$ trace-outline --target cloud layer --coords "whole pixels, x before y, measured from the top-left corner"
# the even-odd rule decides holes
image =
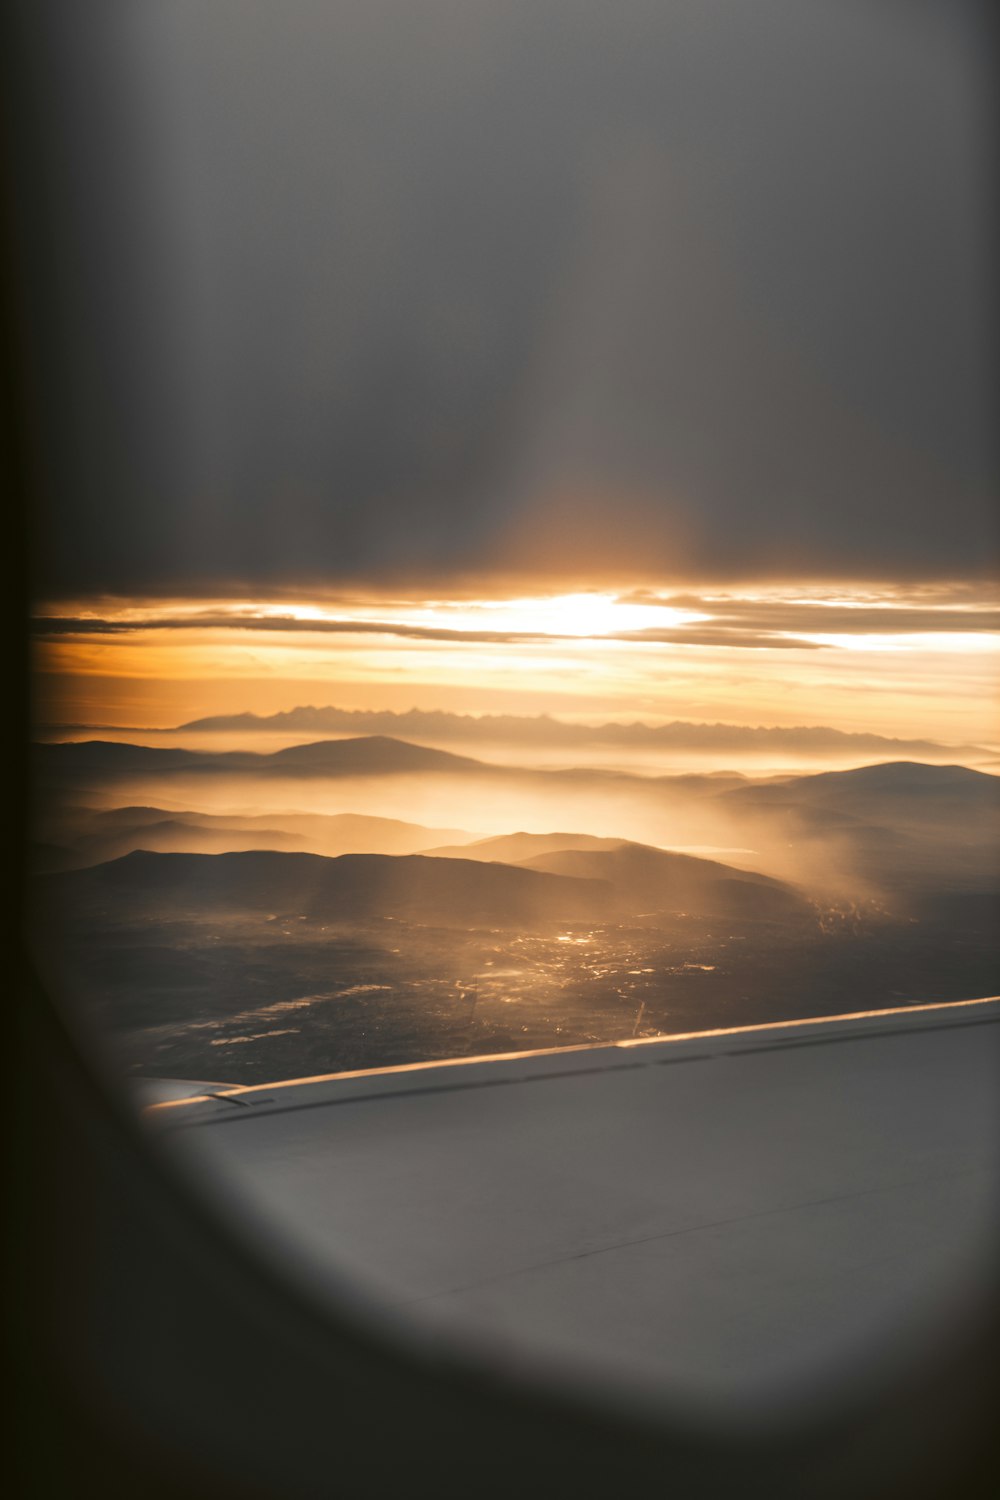
[[[45,614],[34,619],[34,632],[41,637],[119,636],[151,631],[243,631],[282,635],[370,636],[433,642],[504,644],[589,639],[656,645],[812,650],[825,648],[830,637],[933,635],[984,635],[1000,633],[1000,609],[984,591],[925,591],[929,597],[792,598],[636,593],[619,596],[595,595],[594,626],[587,628],[586,596],[574,596],[581,624],[571,631],[559,630],[559,596],[551,608],[552,628],[498,628],[484,624],[506,614],[517,617],[519,601],[454,601],[429,607],[434,618],[425,624],[426,608],[411,601],[353,601],[338,608],[334,602],[303,617],[274,607],[234,604],[224,607],[186,607],[173,614],[160,614],[152,602],[147,608],[132,605],[113,614]],[[615,627],[616,609],[624,615],[635,602],[643,604],[654,623],[628,629]],[[446,623],[450,612],[462,621],[453,626]],[[544,616],[545,600],[531,605]],[[654,622],[660,610],[666,623]]]
[[[43,505],[38,532],[38,588],[47,595],[448,578],[505,571],[542,578],[958,577],[990,573],[997,557],[987,196],[991,179],[986,123],[991,83],[979,5],[846,6],[787,0],[606,4],[604,0],[347,0],[333,7],[292,0],[279,7],[231,0],[81,13],[38,0],[24,16],[40,97],[23,102],[25,198]]]

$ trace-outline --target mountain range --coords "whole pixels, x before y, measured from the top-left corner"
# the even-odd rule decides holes
[[[843,816],[872,819],[903,809],[908,817],[932,817],[935,821],[949,811],[994,813],[1000,809],[1000,777],[960,765],[930,765],[905,761],[876,764],[847,771],[821,773],[747,785],[726,791],[727,799],[735,806],[759,808],[772,808],[789,805],[832,810]]]
[[[915,892],[954,890],[970,894],[1000,890],[1000,777],[962,766],[893,761],[850,770],[752,780],[742,775],[637,775],[618,771],[497,766],[471,757],[379,736],[289,747],[269,754],[188,751],[109,742],[45,744],[36,747],[40,801],[51,800],[52,816],[38,825],[44,869],[102,860],[134,848],[220,852],[261,848],[338,855],[350,852],[448,855],[518,864],[565,850],[606,852],[629,837],[633,845],[751,847],[756,853],[747,860],[771,875],[844,897],[856,893],[904,898]],[[190,776],[232,778],[226,794],[231,801],[251,800],[235,788],[246,787],[264,807],[259,782],[299,781],[334,788],[339,781],[355,781],[350,798],[357,806],[359,781],[370,783],[369,805],[379,806],[382,782],[394,789],[382,806],[426,806],[432,818],[457,814],[467,825],[517,814],[524,796],[535,818],[572,816],[585,831],[571,834],[518,834],[482,841],[464,829],[436,829],[398,819],[365,819],[349,825],[326,815],[264,813],[259,820],[210,814],[121,809],[74,832],[72,816],[63,817],[58,804],[127,791],[132,781],[142,796],[176,790]],[[596,839],[586,824],[602,834],[621,827],[623,838]]]
[[[311,814],[279,811],[262,815],[229,814],[221,815],[190,811],[169,811],[158,807],[127,806],[105,810],[77,807],[57,809],[43,820],[51,841],[40,840],[34,847],[35,869],[52,871],[102,863],[140,849],[158,852],[224,853],[265,849],[312,852],[332,856],[349,853],[409,854],[423,852],[438,839],[448,839],[456,850],[473,836],[458,829],[434,828],[394,819],[356,814]]]
[[[764,876],[736,871],[720,863],[624,843],[613,849],[552,851],[520,864],[426,856],[346,855],[335,857],[262,850],[214,855],[136,851],[119,859],[80,870],[40,877],[52,897],[69,901],[77,914],[112,912],[116,919],[148,915],[159,922],[179,915],[258,914],[338,922],[392,917],[449,927],[535,925],[554,922],[607,922],[638,915],[692,913],[748,920],[806,915],[809,905],[788,886]]]
[[[246,713],[205,716],[177,726],[177,731],[275,732],[321,734],[377,734],[438,741],[452,739],[528,745],[578,747],[598,745],[683,751],[731,752],[764,751],[796,755],[818,754],[920,756],[936,759],[947,754],[986,756],[996,752],[977,746],[950,747],[927,739],[900,739],[869,733],[844,732],[825,726],[758,726],[680,721],[657,724],[609,722],[591,725],[563,721],[550,716],[474,715],[412,709],[403,713],[381,710],[348,710],[332,706],[302,706],[269,715]]]
[[[206,752],[100,740],[35,744],[33,748],[39,770],[48,778],[57,779],[79,775],[99,778],[138,774],[200,773],[299,776],[361,776],[440,771],[482,771],[483,763],[470,758],[382,736],[332,740],[288,747],[268,753],[245,751]]]
[[[51,899],[70,903],[75,914],[112,914],[116,920],[149,917],[159,922],[183,916],[260,915],[338,923],[393,918],[449,927],[508,926],[531,928],[540,923],[598,921],[611,906],[611,889],[601,882],[577,879],[511,866],[416,856],[346,855],[330,858],[311,854],[258,851],[212,855],[137,851],[115,861],[80,870],[40,877]]]
[[[438,857],[461,857],[466,859],[518,863],[549,853],[566,850],[615,850],[627,841],[620,838],[599,837],[582,833],[560,832],[542,834],[518,832],[513,834],[495,836],[458,845],[427,848],[421,852]]]
[[[808,914],[810,904],[787,884],[755,872],[738,871],[720,862],[623,841],[615,849],[568,849],[551,851],[521,862],[523,867],[563,876],[607,882],[613,892],[618,910],[623,914],[651,916],[663,912],[675,914],[681,912],[738,919],[781,919]]]
[[[616,910],[624,916],[688,910],[705,915],[775,918],[804,914],[809,906],[789,885],[752,871],[737,870],[724,863],[623,840],[568,833],[535,834],[519,833],[482,840],[465,846],[426,851],[438,857],[498,861],[565,876],[606,882],[614,893]]]

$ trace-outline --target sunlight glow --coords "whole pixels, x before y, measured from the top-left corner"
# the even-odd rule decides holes
[[[588,591],[567,594],[504,599],[401,601],[321,605],[292,603],[238,606],[229,612],[235,624],[239,618],[273,619],[278,626],[283,619],[297,622],[378,624],[461,632],[499,632],[538,636],[564,636],[594,638],[649,628],[672,628],[708,617],[697,611],[658,602],[635,602],[608,592]]]
[[[942,653],[965,655],[1000,654],[1000,640],[997,636],[984,632],[965,631],[961,632],[914,632],[903,635],[864,633],[810,633],[802,637],[817,644],[855,652],[892,652],[913,654]]]
[[[697,612],[657,603],[639,603],[623,600],[611,593],[586,592],[552,596],[480,601],[466,606],[430,607],[427,614],[454,622],[463,616],[470,628],[484,627],[489,620],[491,627],[521,633],[596,637],[659,626],[665,628],[693,622],[707,617]]]
[[[163,726],[251,708],[263,715],[311,703],[404,712],[416,708],[471,714],[542,713],[596,722],[626,718],[766,725],[826,724],[832,728],[979,745],[995,745],[1000,609],[995,591],[963,585],[902,588],[861,583],[811,588],[800,585],[696,590],[585,588],[564,592],[455,595],[420,599],[385,592],[313,597],[62,600],[39,609],[42,624],[36,644],[37,680],[49,705],[43,719],[71,724]]]

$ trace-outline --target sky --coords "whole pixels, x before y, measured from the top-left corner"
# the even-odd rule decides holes
[[[42,696],[56,718],[193,718],[208,699],[268,711],[303,701],[530,711],[547,700],[568,714],[820,722],[975,742],[987,738],[996,678],[997,459],[993,426],[991,56],[987,8],[968,0],[755,0],[530,0],[285,0],[150,1],[97,0],[83,12],[42,0],[24,8],[23,219],[38,490],[34,575],[39,614],[68,622],[41,632]]]
[[[105,610],[40,617],[37,623],[39,719],[52,723],[170,727],[207,715],[284,712],[304,703],[403,712],[412,708],[479,714],[551,714],[580,722],[685,720],[793,726],[826,724],[848,733],[868,732],[969,746],[991,746],[1000,741],[995,695],[1000,654],[1000,604],[984,592],[932,589],[887,599],[883,590],[851,595],[825,588],[789,598],[786,590],[715,594],[598,591],[479,599],[351,599],[316,603],[165,600],[143,605],[105,601]]]

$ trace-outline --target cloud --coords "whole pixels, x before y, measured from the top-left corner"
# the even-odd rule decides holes
[[[273,9],[232,0],[142,8],[125,26],[117,6],[74,14],[41,0],[24,10],[26,46],[38,53],[23,78],[50,79],[51,93],[28,101],[35,157],[22,163],[40,480],[46,496],[36,528],[38,592],[53,596],[232,589],[519,574],[524,577],[656,580],[983,577],[997,560],[987,204],[993,163],[985,139],[989,78],[977,6],[803,6],[800,0],[702,0],[454,4],[449,0],[291,0]]]
[[[103,616],[55,613],[38,616],[32,624],[37,636],[120,636],[138,632],[219,630],[273,634],[381,637],[445,643],[509,644],[604,639],[640,645],[746,649],[831,650],[825,638],[877,635],[1000,633],[1000,609],[985,592],[958,588],[933,590],[928,598],[895,594],[800,598],[719,596],[692,592],[665,594],[637,591],[616,596],[620,606],[643,604],[656,614],[662,606],[665,624],[626,629],[615,628],[615,597],[598,596],[600,626],[589,632],[536,628],[502,628],[505,609],[518,613],[519,601],[452,601],[451,607],[464,618],[461,625],[424,621],[420,603],[369,597],[327,603],[323,615],[305,618],[273,608],[233,603],[224,608],[182,609],[167,615],[134,604]],[[482,628],[466,622],[478,614],[497,623]],[[554,597],[553,624],[560,622],[559,599]],[[529,607],[544,618],[544,599]],[[676,621],[677,610],[689,612],[691,619]]]
[[[822,600],[785,600],[734,599],[724,600],[683,593],[662,599],[671,608],[693,608],[710,614],[720,633],[742,629],[763,635],[779,632],[795,635],[812,633],[833,634],[987,633],[1000,632],[1000,607],[985,604],[958,607],[948,604],[917,606],[887,600],[880,604],[844,603]],[[650,595],[630,595],[626,597],[650,602]],[[651,632],[635,632],[635,639]]]
[[[32,624],[36,636],[122,635],[145,631],[202,630],[215,629],[275,633],[337,635],[369,635],[452,643],[508,644],[581,640],[579,633],[458,629],[436,626],[417,626],[401,622],[360,620],[306,620],[280,616],[242,617],[201,615],[182,618],[155,618],[122,621],[88,617],[38,617]],[[770,634],[723,628],[715,630],[692,626],[661,630],[609,631],[592,638],[647,644],[678,644],[691,646],[767,648],[823,649],[819,643]]]
[[[537,640],[554,640],[571,638],[549,633],[452,629],[445,627],[412,625],[402,622],[365,620],[309,620],[287,616],[214,615],[205,613],[181,617],[155,617],[121,620],[92,617],[38,617],[33,622],[33,631],[39,635],[120,635],[152,630],[182,631],[219,629],[271,633],[351,635],[376,635],[434,641],[497,643]]]

